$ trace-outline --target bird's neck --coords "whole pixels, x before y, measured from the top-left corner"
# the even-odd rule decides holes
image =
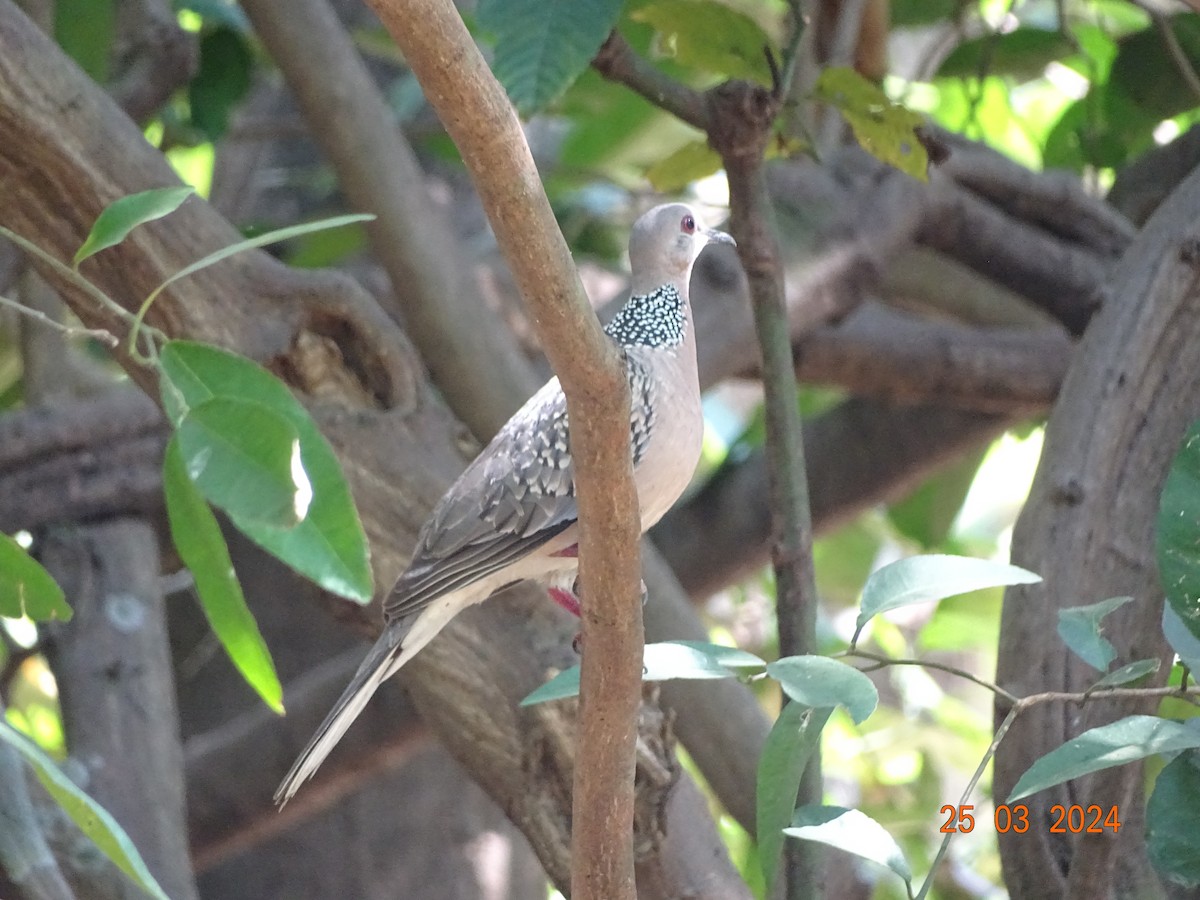
[[[682,289],[672,281],[645,293],[635,293],[604,329],[610,337],[623,347],[677,347],[686,341],[690,327],[689,311]]]

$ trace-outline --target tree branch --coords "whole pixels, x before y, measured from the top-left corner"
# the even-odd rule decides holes
[[[572,451],[580,525],[580,584],[584,596],[581,704],[573,815],[572,894],[579,899],[632,900],[636,896],[632,837],[635,722],[641,694],[642,624],[640,602],[639,515],[628,439],[629,391],[621,356],[603,332],[580,285],[569,250],[557,225],[514,110],[487,66],[453,6],[445,0],[372,0],[371,5],[400,47],[429,100],[458,147],[524,298],[531,307],[538,335],[566,394],[572,430]]]
[[[465,261],[468,253],[451,231],[445,212],[432,202],[416,156],[328,0],[295,0],[284,5],[270,0],[247,0],[242,6],[303,109],[310,133],[330,159],[352,207],[374,213],[377,218],[367,225],[373,252],[385,268],[402,307],[388,312],[406,325],[434,381],[456,414],[482,439],[495,434],[522,400],[539,387],[510,330],[480,296]]]

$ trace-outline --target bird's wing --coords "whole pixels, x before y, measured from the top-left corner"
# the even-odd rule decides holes
[[[436,598],[492,574],[536,549],[574,523],[577,517],[565,398],[556,379],[552,379],[520,409],[446,493],[421,531],[411,564],[398,581],[383,606],[388,621],[420,609]]]

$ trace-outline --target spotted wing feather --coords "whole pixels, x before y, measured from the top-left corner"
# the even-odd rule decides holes
[[[522,407],[446,493],[421,531],[411,565],[400,578],[385,603],[385,614],[390,620],[417,611],[436,598],[492,574],[538,548],[571,525],[577,518],[565,399],[554,378]]]

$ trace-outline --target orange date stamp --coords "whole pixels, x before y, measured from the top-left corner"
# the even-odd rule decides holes
[[[1114,805],[1107,809],[1095,804],[1086,806],[1075,804],[1069,806],[1055,805],[1050,808],[1050,819],[1047,830],[1050,834],[1110,833],[1117,834],[1121,825],[1118,807]],[[1033,825],[1029,808],[1023,804],[1000,804],[995,807],[993,826],[997,833],[1027,833]],[[939,814],[946,817],[939,829],[941,833],[969,833],[976,828],[975,806],[971,805],[947,805],[941,807]]]

